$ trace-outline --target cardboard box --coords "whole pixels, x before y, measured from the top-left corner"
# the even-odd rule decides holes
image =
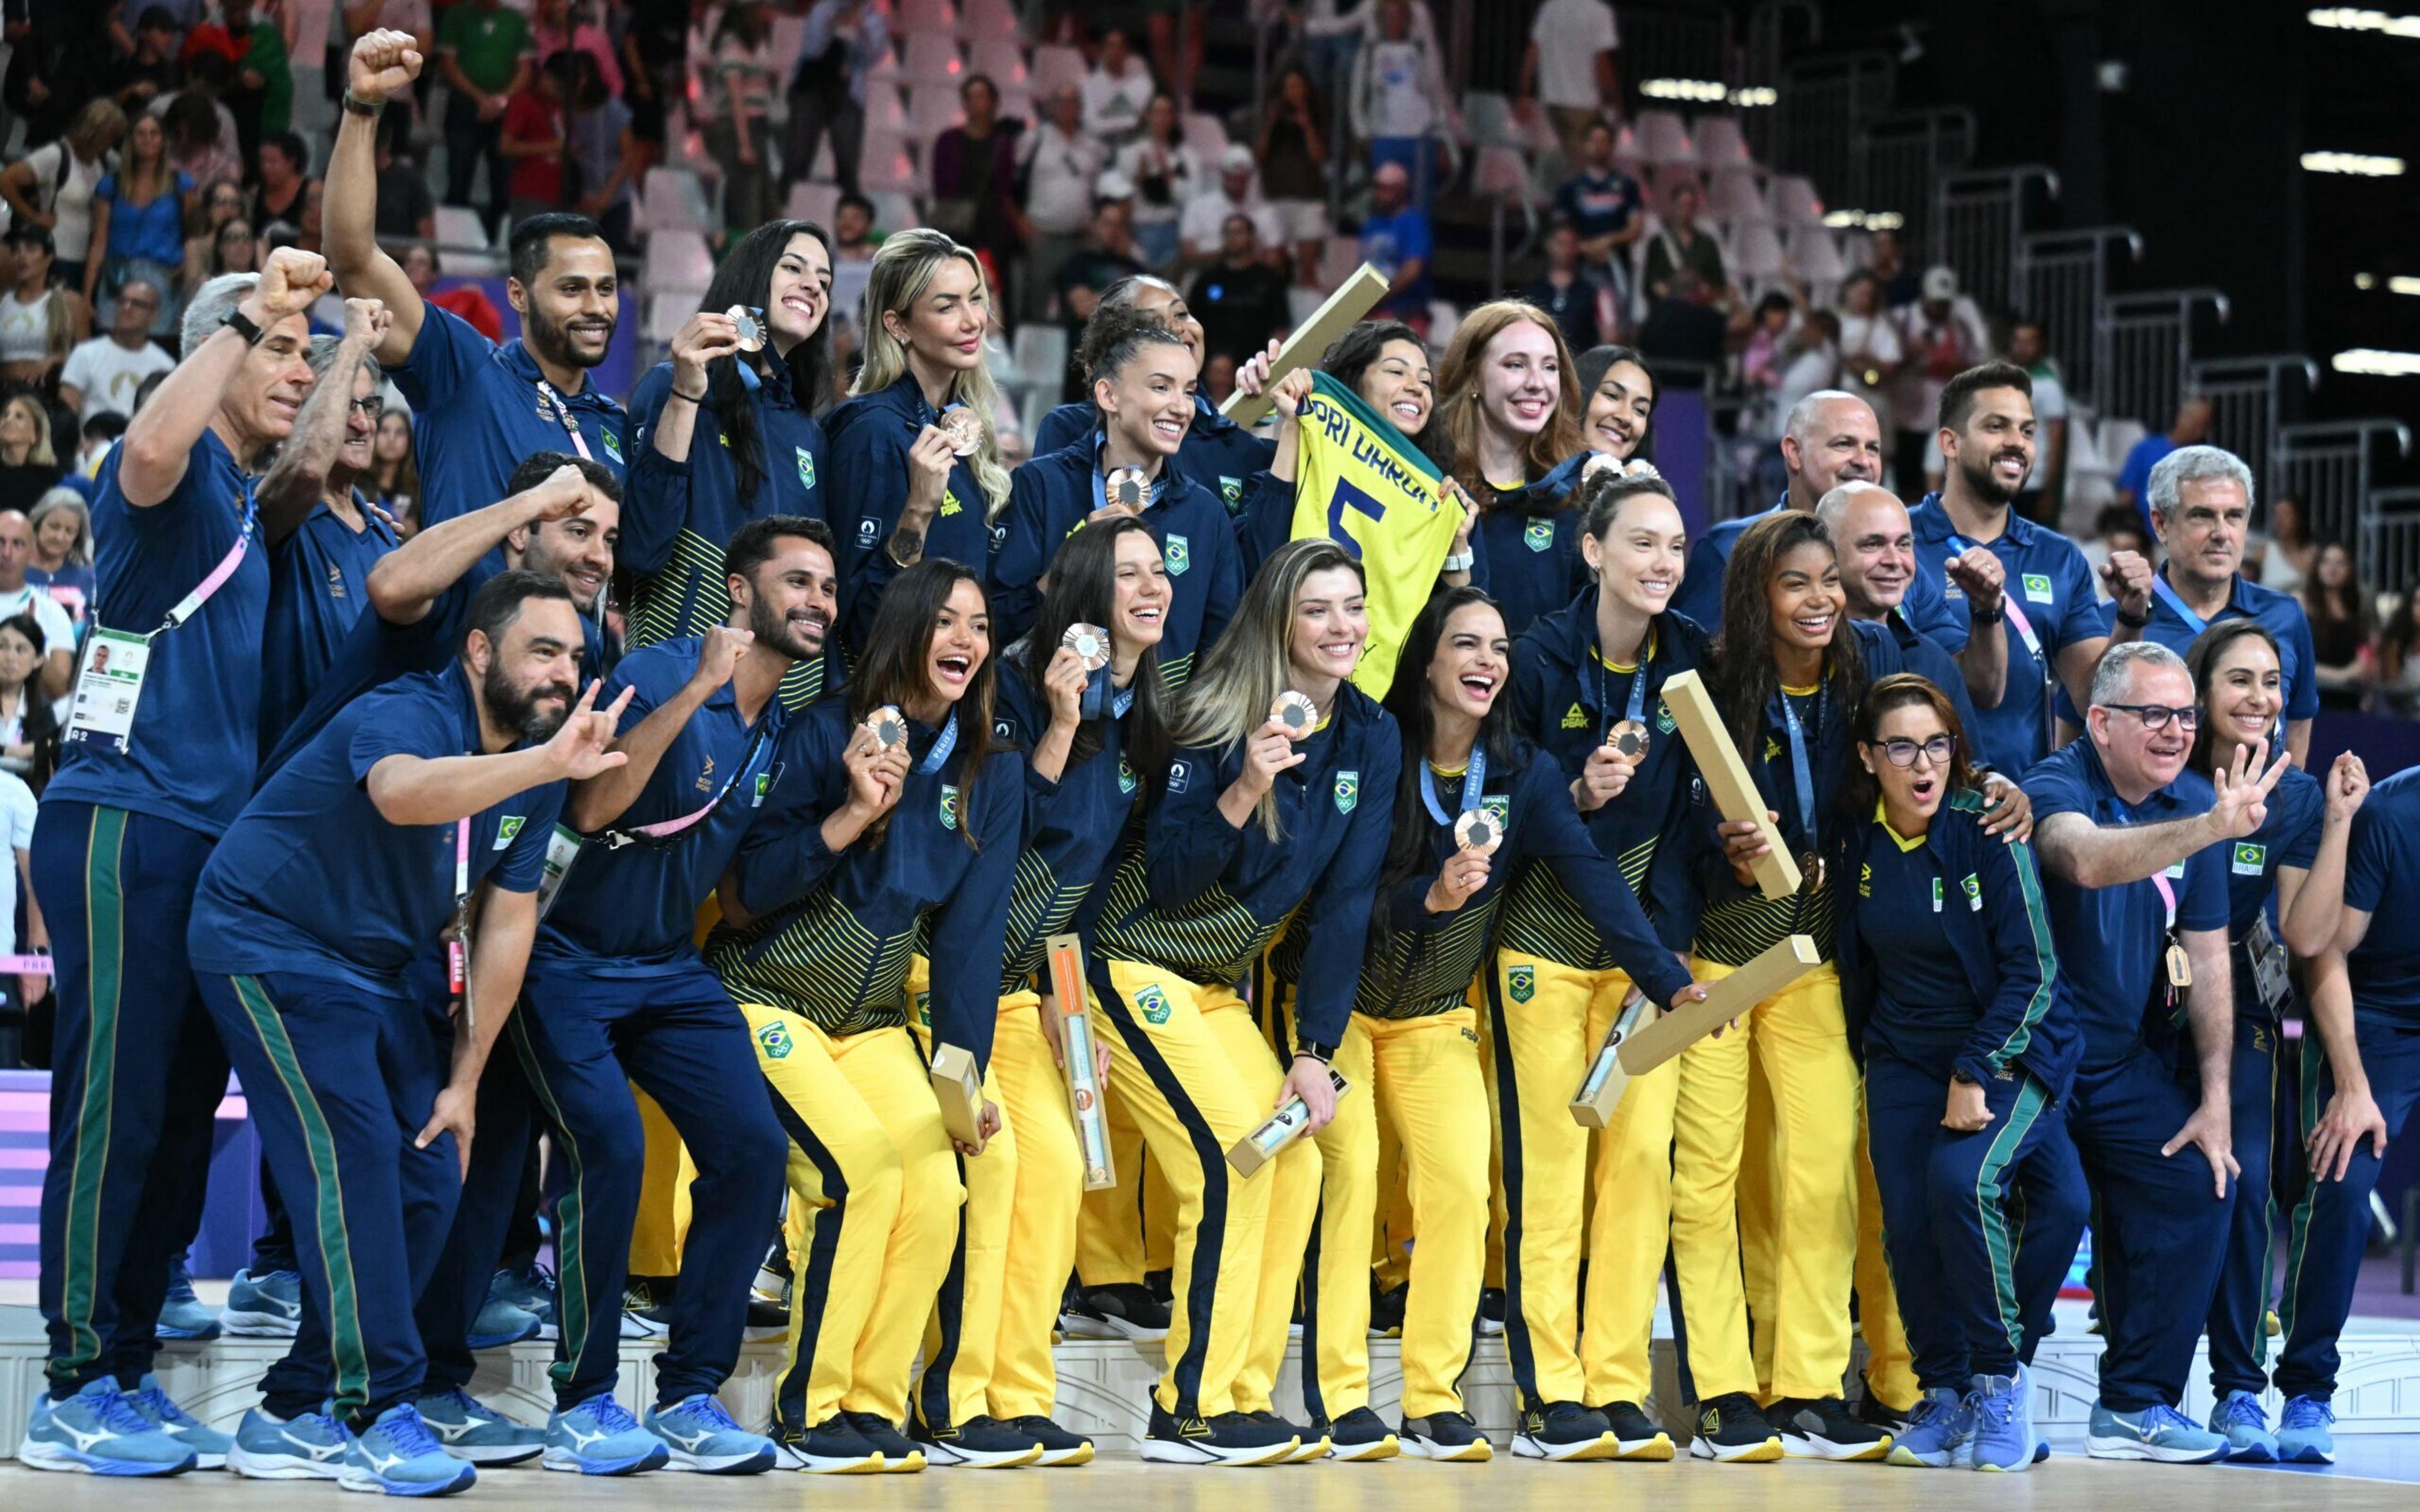
[[[1095,1073],[1095,1043],[1089,1011],[1089,996],[1081,967],[1081,941],[1071,933],[1049,937],[1046,961],[1052,995],[1059,1015],[1058,1039],[1062,1050],[1064,1078],[1084,1168],[1085,1191],[1114,1188],[1117,1177],[1106,1120],[1105,1091]]]
[[[1241,1176],[1249,1178],[1303,1133],[1308,1123],[1308,1106],[1298,1095],[1290,1099],[1263,1124],[1236,1143],[1226,1154],[1230,1165]],[[1331,1066],[1328,1074],[1340,1100],[1349,1089],[1347,1079]]]
[[[1569,1105],[1574,1120],[1587,1128],[1606,1126],[1629,1082],[1675,1057],[1691,1045],[1747,1012],[1822,963],[1813,938],[1794,933],[1710,986],[1707,998],[1655,1016],[1642,998],[1637,1012],[1625,1011],[1611,1029]]]
[[[944,1043],[935,1048],[930,1066],[931,1080],[946,1130],[953,1139],[970,1145],[980,1143],[980,1119],[985,1103],[981,1073],[969,1051]]]
[[[1766,802],[1737,750],[1699,672],[1693,669],[1667,679],[1661,695],[1689,749],[1724,820],[1755,823],[1770,850],[1752,866],[1761,892],[1769,901],[1795,896],[1803,883],[1800,869],[1767,813]]]

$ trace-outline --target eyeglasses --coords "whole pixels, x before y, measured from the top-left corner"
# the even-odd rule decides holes
[[[349,401],[349,412],[368,419],[375,423],[382,416],[383,399],[381,395],[373,395]]]
[[[2173,719],[2183,733],[2190,734],[2197,732],[2202,713],[2197,705],[2176,707],[2154,704],[2110,703],[2100,706],[2107,709],[2131,713],[2139,718],[2147,732],[2157,733],[2165,730]]]
[[[1951,759],[1957,745],[1955,737],[1945,733],[1920,743],[1907,738],[1892,738],[1881,742],[1881,748],[1886,760],[1892,766],[1902,769],[1912,767],[1920,754],[1932,766],[1946,765]]]

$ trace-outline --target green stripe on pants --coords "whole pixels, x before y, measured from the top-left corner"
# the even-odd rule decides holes
[[[124,901],[121,870],[127,811],[97,806],[93,809],[85,868],[89,1027],[78,1119],[78,1135],[63,1231],[65,1271],[60,1316],[70,1331],[70,1354],[50,1362],[49,1372],[54,1381],[73,1381],[85,1365],[99,1359],[103,1344],[91,1319],[100,1289],[99,1233],[114,1104],[116,1053],[121,1004]],[[138,1189],[144,1173],[135,1172]]]

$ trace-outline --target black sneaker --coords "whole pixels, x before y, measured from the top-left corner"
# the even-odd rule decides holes
[[[1699,1403],[1697,1427],[1691,1444],[1692,1457],[1725,1462],[1764,1462],[1780,1460],[1784,1453],[1781,1437],[1749,1396],[1731,1392]]]
[[[1037,1462],[1044,1452],[1039,1442],[987,1415],[977,1415],[961,1424],[937,1428],[911,1422],[915,1441],[924,1447],[930,1464],[942,1468],[1013,1468]]]
[[[1208,1419],[1194,1417],[1179,1419],[1158,1405],[1155,1398],[1140,1455],[1145,1461],[1197,1466],[1249,1466],[1283,1462],[1295,1454],[1301,1444],[1295,1433],[1264,1425],[1242,1413],[1231,1412]]]
[[[1557,1461],[1590,1460],[1612,1458],[1617,1446],[1606,1417],[1576,1402],[1563,1401],[1530,1407],[1522,1412],[1512,1445],[1515,1456]]]
[[[1783,1399],[1766,1411],[1766,1416],[1780,1435],[1786,1456],[1848,1461],[1883,1459],[1893,1443],[1891,1434],[1857,1417],[1840,1397],[1818,1399]]]
[[[844,1474],[878,1473],[885,1464],[880,1451],[854,1429],[841,1414],[836,1414],[804,1430],[776,1425],[772,1433],[778,1468],[812,1473]]]
[[[1502,1288],[1483,1288],[1481,1294],[1477,1332],[1481,1336],[1501,1335],[1505,1331],[1507,1313],[1507,1294]]]
[[[922,1449],[901,1432],[897,1425],[871,1412],[845,1412],[840,1414],[852,1428],[882,1455],[882,1471],[887,1473],[922,1472],[928,1460]]]
[[[1282,1418],[1266,1409],[1241,1414],[1272,1432],[1284,1432],[1297,1437],[1298,1445],[1285,1462],[1306,1462],[1327,1457],[1332,1447],[1325,1432],[1317,1428],[1308,1428]]]
[[[1880,1397],[1870,1381],[1861,1378],[1863,1390],[1854,1412],[1858,1420],[1889,1435],[1895,1440],[1904,1432],[1908,1412],[1893,1408]]]
[[[1156,1302],[1163,1308],[1171,1307],[1173,1303],[1172,1270],[1146,1271],[1143,1283],[1145,1288]]]
[[[1026,1415],[1010,1421],[1008,1426],[1041,1445],[1042,1454],[1034,1463],[1043,1468],[1081,1466],[1094,1458],[1095,1447],[1092,1440],[1065,1429],[1045,1415]]]
[[[622,1338],[660,1338],[668,1335],[674,1279],[631,1275],[627,1278],[620,1333]]]
[[[1668,1433],[1635,1402],[1621,1401],[1598,1409],[1609,1425],[1617,1445],[1615,1458],[1657,1461],[1668,1461],[1674,1458],[1675,1449]]]
[[[1403,1332],[1408,1286],[1400,1286],[1390,1289],[1375,1291],[1372,1303],[1368,1331],[1372,1337],[1400,1337]]]
[[[1401,1425],[1399,1439],[1402,1453],[1407,1458],[1470,1462],[1489,1461],[1493,1454],[1493,1443],[1480,1431],[1467,1412],[1439,1412],[1424,1418],[1404,1417]]]
[[[1169,1307],[1154,1298],[1146,1287],[1130,1282],[1078,1289],[1074,1306],[1061,1317],[1062,1329],[1070,1338],[1098,1338],[1155,1341],[1165,1339],[1171,1320]]]
[[[771,1303],[752,1294],[747,1309],[744,1335],[749,1340],[770,1340],[786,1338],[789,1330],[790,1315],[787,1305]]]
[[[1401,1447],[1397,1437],[1371,1409],[1366,1406],[1354,1409],[1335,1420],[1314,1419],[1310,1437],[1326,1440],[1332,1458],[1349,1461],[1373,1461],[1396,1457]]]

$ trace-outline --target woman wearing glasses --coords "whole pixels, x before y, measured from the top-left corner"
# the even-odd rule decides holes
[[[2021,1471],[2033,1461],[2034,1439],[2019,1367],[2029,1357],[2085,1218],[2081,1171],[2056,1106],[2071,1081],[2082,1041],[2054,953],[2032,847],[1991,834],[1958,714],[1937,687],[1911,673],[1878,681],[1857,710],[1851,812],[1871,817],[1847,826],[1840,864],[1832,877],[1836,957],[1853,1044],[1862,1049],[1869,1141],[1892,1272],[1900,1295],[1931,1300],[1902,1312],[1922,1394],[1889,1458],[1892,1464],[1939,1469],[1970,1458],[1976,1470]],[[2009,1195],[2022,1181],[2026,1198],[2022,1216],[2009,1211]]]

